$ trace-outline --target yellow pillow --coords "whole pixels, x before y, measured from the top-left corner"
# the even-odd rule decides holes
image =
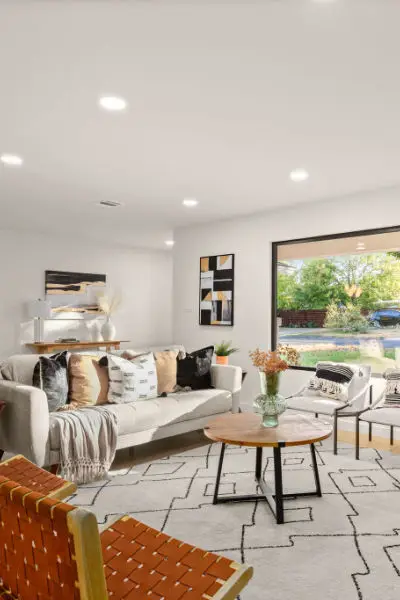
[[[164,393],[170,393],[174,392],[177,384],[177,360],[178,350],[169,350],[161,352],[154,352],[157,373],[158,387],[158,394],[160,395]]]
[[[75,354],[71,353],[68,365],[69,385],[69,402],[62,410],[71,410],[87,406],[103,404],[107,403],[107,398],[109,383],[108,368],[100,366],[99,361],[100,357],[87,354]]]

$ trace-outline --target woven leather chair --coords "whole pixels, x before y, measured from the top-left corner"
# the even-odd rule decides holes
[[[7,460],[0,463],[0,475],[30,489],[48,497],[62,500],[73,494],[77,488],[76,484],[65,480],[39,467],[31,462],[21,455],[17,455]]]
[[[106,528],[100,535],[95,517],[92,513],[44,496],[4,477],[0,477],[0,599],[9,600],[130,600],[233,600],[252,576],[252,568],[181,542],[126,516]]]

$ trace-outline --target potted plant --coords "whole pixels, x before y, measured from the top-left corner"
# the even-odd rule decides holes
[[[222,342],[216,345],[214,351],[216,356],[216,360],[217,364],[223,365],[227,365],[229,361],[229,356],[234,353],[238,351],[238,348],[231,347],[232,342],[230,341],[227,342],[223,340]]]

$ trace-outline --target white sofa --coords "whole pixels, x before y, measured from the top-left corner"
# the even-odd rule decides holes
[[[212,365],[212,379],[213,389],[174,393],[154,400],[123,404],[111,404],[105,405],[118,416],[118,436],[117,449],[127,448],[155,440],[203,428],[211,417],[232,412],[238,412],[242,379],[241,367]],[[49,413],[46,395],[42,390],[32,387],[28,382],[39,355],[15,355],[1,366],[0,383],[0,400],[7,404],[0,417],[0,450],[13,453],[22,454],[39,466],[59,464],[59,441],[54,424],[58,413]]]

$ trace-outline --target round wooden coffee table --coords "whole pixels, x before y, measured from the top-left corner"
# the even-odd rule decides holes
[[[266,500],[275,517],[278,524],[284,523],[284,510],[283,501],[303,496],[322,496],[315,448],[314,444],[327,438],[332,434],[332,425],[320,419],[313,418],[302,414],[280,416],[278,428],[266,428],[262,425],[260,415],[252,413],[241,413],[218,417],[209,423],[204,430],[205,435],[212,440],[222,443],[214,493],[213,504],[243,501]],[[255,478],[263,494],[225,496],[219,497],[218,495],[226,444],[252,447],[256,448]],[[311,455],[316,488],[315,491],[283,494],[282,469],[281,448],[289,446],[299,446],[310,445]],[[262,455],[263,447],[273,447],[275,490],[270,490],[262,476]]]

